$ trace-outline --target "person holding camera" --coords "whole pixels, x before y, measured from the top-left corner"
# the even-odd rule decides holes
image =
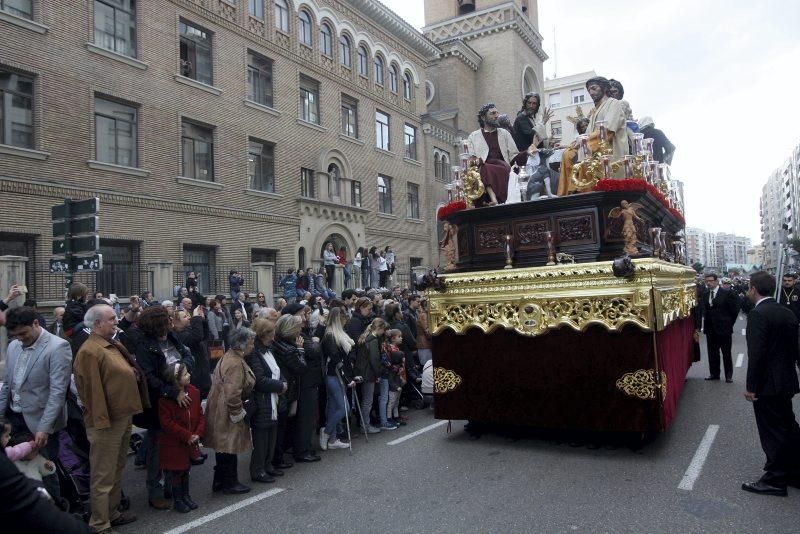
[[[231,270],[229,274],[230,295],[233,302],[236,301],[241,290],[241,287],[244,283],[244,279],[240,273],[235,270]]]

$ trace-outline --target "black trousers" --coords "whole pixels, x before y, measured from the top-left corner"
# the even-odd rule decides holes
[[[318,390],[317,386],[302,388],[299,393],[297,415],[294,428],[293,439],[293,453],[295,458],[299,458],[308,453],[313,453],[315,450],[312,443],[313,434],[316,428],[316,415],[318,403]]]
[[[335,265],[326,265],[324,266],[326,273],[326,280],[328,289],[333,287],[334,278]]]
[[[255,478],[265,473],[267,469],[272,469],[271,464],[275,451],[276,441],[278,429],[276,424],[266,428],[252,428],[253,449],[250,460],[249,468],[251,478]]]
[[[733,366],[731,350],[732,348],[732,334],[722,335],[718,335],[712,332],[706,332],[709,366],[709,372],[710,376],[720,378],[720,352],[722,353],[722,357],[726,379],[731,379],[733,376]]]
[[[794,415],[792,405],[792,395],[784,396],[761,396],[753,403],[757,427],[761,444],[766,456],[766,462],[764,468],[765,474],[761,477],[761,481],[771,485],[785,488],[789,480],[800,478],[800,429]]]

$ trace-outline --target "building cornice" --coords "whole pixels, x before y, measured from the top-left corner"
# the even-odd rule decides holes
[[[430,41],[439,46],[446,42],[457,38],[466,41],[494,33],[509,30],[515,31],[528,45],[542,62],[549,58],[542,48],[542,37],[530,22],[528,18],[514,2],[508,2],[429,26],[423,27],[422,32]]]
[[[461,39],[455,39],[455,40],[439,43],[440,51],[439,58],[445,58],[451,56],[456,57],[464,63],[474,71],[477,71],[484,58],[475,51]]]
[[[168,197],[161,197],[139,194],[131,194],[97,188],[91,189],[84,187],[67,185],[45,181],[29,179],[22,179],[0,175],[0,191],[4,192],[43,197],[48,197],[60,200],[66,198],[81,199],[99,197],[104,204],[172,212],[179,212],[183,214],[196,214],[218,218],[220,210],[219,205],[205,205],[195,201],[187,202]],[[226,215],[234,219],[282,224],[299,224],[299,218],[281,214],[274,214],[231,208],[225,208]]]
[[[417,52],[428,58],[436,57],[439,52],[437,46],[415,28],[378,0],[345,0],[350,5],[383,29],[397,38]]]

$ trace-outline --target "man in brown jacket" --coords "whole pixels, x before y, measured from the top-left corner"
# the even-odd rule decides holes
[[[149,399],[143,377],[134,360],[121,343],[113,339],[117,329],[117,318],[111,306],[102,304],[91,307],[85,314],[84,323],[92,332],[76,355],[73,371],[79,396],[84,405],[84,420],[90,445],[91,497],[92,514],[89,524],[95,532],[111,531],[112,527],[136,521],[136,516],[128,512],[120,513],[117,509],[120,502],[122,477],[127,455],[132,426],[132,416],[143,411],[143,405],[149,405]]]

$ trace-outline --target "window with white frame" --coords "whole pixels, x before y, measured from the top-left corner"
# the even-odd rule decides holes
[[[249,14],[254,17],[261,19],[264,19],[264,0],[249,0]]]
[[[131,57],[136,57],[137,53],[136,46],[136,0],[94,0],[94,45]],[[17,3],[6,0],[0,0],[0,3]]]
[[[548,103],[549,107],[553,108],[557,108],[561,106],[561,94],[559,93],[552,93],[548,95]]]
[[[248,145],[248,188],[252,190],[267,192],[275,192],[274,165],[274,145],[250,137]]]
[[[247,74],[248,100],[273,108],[273,64],[272,60],[252,51],[248,50],[247,57]]]
[[[137,108],[97,96],[95,100],[95,159],[102,162],[131,167],[137,167]]]
[[[573,104],[577,104],[585,102],[585,98],[586,94],[583,89],[571,89],[571,100]]]
[[[417,184],[407,183],[407,212],[406,217],[410,219],[419,219],[419,187]]]
[[[416,128],[413,126],[405,123],[404,128],[404,137],[405,157],[416,161],[417,159]]]
[[[316,192],[314,172],[312,169],[305,168],[301,168],[301,196],[305,198],[316,198]]]
[[[182,176],[205,181],[214,181],[213,140],[213,129],[182,119]]]
[[[319,106],[319,82],[305,76],[301,76],[300,81],[300,118],[307,122],[315,124],[320,124]]]
[[[391,178],[382,175],[378,175],[377,179],[378,209],[380,213],[388,214],[392,214]]]
[[[556,120],[551,123],[551,137],[559,137],[559,139],[562,135],[562,124],[560,120]]]
[[[390,150],[390,116],[380,110],[376,110],[375,129],[376,127],[376,147],[388,151]]]

